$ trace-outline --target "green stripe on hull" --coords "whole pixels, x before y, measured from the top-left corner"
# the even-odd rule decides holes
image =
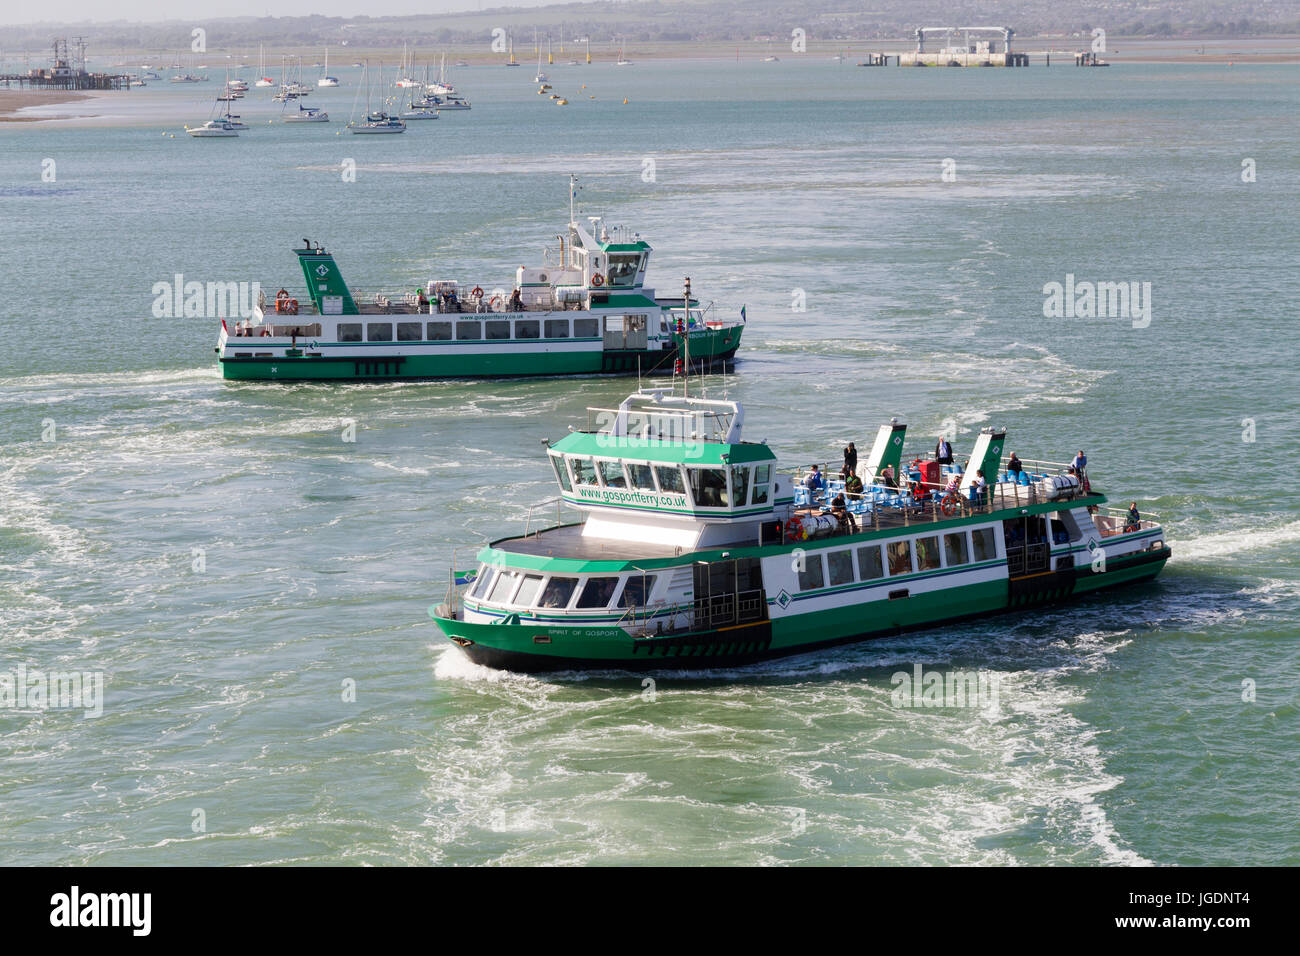
[[[222,361],[223,377],[227,379],[291,381],[296,380],[349,380],[387,378],[433,378],[589,374],[602,372],[602,353],[598,351],[580,352],[416,355],[347,359],[292,358],[288,359],[226,359]]]

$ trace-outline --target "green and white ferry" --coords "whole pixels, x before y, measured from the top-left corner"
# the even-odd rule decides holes
[[[522,535],[491,542],[478,555],[478,570],[452,573],[446,601],[429,610],[439,629],[475,663],[526,672],[589,667],[651,669],[731,666],[986,615],[1068,600],[1097,590],[1154,579],[1170,556],[1163,529],[1153,518],[1106,508],[1107,498],[1060,464],[1004,457],[1006,430],[983,430],[964,469],[918,458],[903,466],[904,424],[883,424],[861,471],[862,491],[832,476],[825,490],[809,489],[800,474],[782,471],[768,444],[742,440],[744,408],[736,402],[678,396],[665,389],[642,389],[613,409],[590,409],[588,425],[547,446],[560,491],[555,527],[535,528],[532,510]],[[585,519],[561,524],[558,515],[565,506]]]
[[[281,288],[272,303],[261,295],[251,317],[230,327],[223,319],[216,350],[225,379],[300,380],[419,379],[615,373],[665,374],[697,368],[725,367],[735,356],[746,320],[743,307],[736,319],[720,320],[713,308],[692,297],[689,277],[680,297],[660,297],[644,283],[652,247],[638,235],[608,227],[600,216],[578,223],[571,212],[568,230],[538,268],[519,266],[512,289],[448,280],[431,280],[416,292],[358,297],[348,288],[332,255],[318,244],[295,249],[306,283],[305,295]]]

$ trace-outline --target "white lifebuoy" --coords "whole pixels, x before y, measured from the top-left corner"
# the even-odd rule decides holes
[[[591,279],[591,286],[595,288],[600,288],[604,283],[604,277],[599,273],[595,273]]]

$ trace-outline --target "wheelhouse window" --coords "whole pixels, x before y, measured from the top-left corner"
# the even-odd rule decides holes
[[[581,485],[598,485],[595,466],[592,459],[575,457],[570,459],[575,483]]]
[[[804,591],[822,588],[824,584],[822,553],[804,555],[803,567],[797,571],[799,590]]]
[[[661,491],[682,494],[686,492],[679,467],[673,466],[655,466],[655,472]]]
[[[879,545],[870,545],[857,549],[859,580],[870,580],[884,577],[884,571],[881,554],[881,549]]]
[[[997,558],[995,530],[991,528],[979,528],[971,531],[974,560],[980,562],[993,560]]]
[[[618,577],[593,577],[587,579],[578,597],[575,607],[589,609],[607,607],[613,597],[615,588],[618,581]]]
[[[849,549],[827,553],[827,560],[829,572],[829,582],[831,586],[837,586],[852,583],[854,579],[852,553]]]
[[[427,339],[431,341],[444,341],[453,339],[452,330],[452,323],[444,321],[427,322]]]
[[[754,470],[752,499],[751,503],[755,505],[765,504],[768,500],[771,465],[757,465]],[[743,497],[738,496],[737,500],[743,503]]]
[[[493,603],[505,604],[508,600],[518,581],[519,576],[516,572],[508,571],[502,571],[498,574],[487,599]]]
[[[367,341],[393,341],[393,327],[392,323],[386,322],[380,323],[367,323]]]
[[[630,288],[634,286],[640,263],[641,258],[640,254],[615,253],[609,256],[609,263],[607,278],[608,286],[616,288]]]
[[[651,467],[647,464],[627,463],[626,468],[633,487],[638,490],[653,492],[655,488]]]
[[[964,532],[944,534],[944,544],[945,562],[948,567],[963,565],[969,562],[966,536]]]
[[[890,576],[904,575],[912,572],[912,566],[911,545],[909,541],[896,541],[887,545],[889,572]]]
[[[556,475],[557,480],[564,491],[571,491],[572,487],[562,457],[558,455],[550,455],[549,457]]]
[[[481,565],[477,579],[469,592],[469,596],[476,599],[481,599],[489,590],[495,569],[488,565]]]
[[[621,488],[626,486],[626,480],[624,476],[621,461],[616,461],[599,460],[597,464],[606,487]]]
[[[337,327],[337,333],[338,341],[343,342],[358,342],[362,341],[362,323],[339,323]]]
[[[733,499],[738,505],[743,506],[748,499],[750,468],[746,466],[731,466],[731,479]]]
[[[648,603],[648,598],[653,592],[656,579],[654,575],[646,575],[634,574],[626,582],[618,602],[618,606],[626,608],[643,607]]]
[[[549,319],[544,322],[545,337],[549,339],[558,338],[569,338],[569,321],[566,319]]]
[[[577,579],[565,577],[552,576],[542,593],[539,604],[543,609],[561,609],[567,607],[577,585]]]
[[[523,607],[531,607],[539,595],[543,579],[541,575],[528,574],[524,576],[516,596],[512,604]]]
[[[688,467],[687,471],[690,478],[692,494],[696,507],[727,507],[726,475],[724,469],[716,468]]]

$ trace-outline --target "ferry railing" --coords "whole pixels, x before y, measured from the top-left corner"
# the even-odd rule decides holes
[[[1097,508],[1093,513],[1094,523],[1103,538],[1121,534],[1134,530],[1129,523],[1127,509],[1108,507]],[[1154,530],[1162,527],[1160,520],[1148,520],[1161,518],[1153,512],[1140,512],[1140,517],[1136,530]]]
[[[553,503],[556,507],[556,522],[552,527],[557,527],[562,524],[562,510],[565,504],[563,497],[553,497],[535,503],[529,506],[525,519],[525,527],[523,537],[527,538],[531,534],[535,536],[540,534],[545,528],[539,526],[536,530],[532,530],[534,512],[544,508],[549,508]]]

